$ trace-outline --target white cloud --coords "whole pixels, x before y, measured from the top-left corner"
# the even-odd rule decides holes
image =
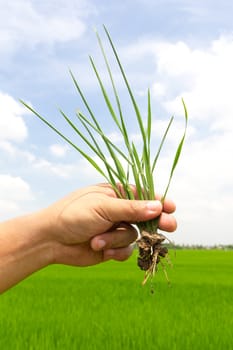
[[[31,152],[27,150],[21,149],[20,149],[17,144],[17,147],[12,143],[8,141],[0,141],[0,150],[3,151],[6,155],[12,159],[17,159],[22,161],[23,162],[27,161],[25,162],[31,163],[35,161],[36,161],[36,156]]]
[[[0,174],[0,187],[1,199],[4,200],[4,199],[13,200],[13,199],[18,201],[29,200],[33,199],[33,196],[30,189],[30,185],[25,181],[19,177],[15,177],[8,174]]]
[[[175,114],[176,119],[174,127],[172,127],[167,141],[169,146],[168,152],[163,153],[156,172],[158,190],[162,192],[165,187],[175,150],[175,145],[182,133],[184,112],[181,101],[181,96],[185,100],[189,113],[189,123],[187,136],[180,162],[175,172],[169,193],[178,203],[178,220],[180,224],[177,233],[174,237],[176,242],[180,243],[184,242],[206,244],[233,243],[232,232],[229,222],[232,212],[233,186],[232,188],[233,168],[231,161],[232,157],[231,152],[233,148],[233,106],[232,102],[233,80],[233,36],[222,36],[212,41],[206,48],[194,48],[190,45],[181,41],[174,43],[155,40],[145,40],[140,47],[139,43],[129,48],[129,53],[138,50],[137,61],[141,59],[145,60],[146,56],[153,55],[155,64],[154,74],[156,80],[152,85],[152,97],[171,115]],[[161,137],[161,130],[165,130],[166,124],[163,120],[157,119],[153,125],[153,135]]]
[[[107,137],[112,141],[110,142],[117,143],[122,143],[123,139],[123,138],[120,132],[114,131],[116,132],[112,132],[108,134],[107,133]]]
[[[165,96],[166,92],[166,88],[164,84],[156,82],[152,85],[152,94],[155,96]]]
[[[233,190],[232,186],[233,170],[230,159],[233,146],[233,117],[232,92],[233,70],[232,66],[233,52],[233,41],[231,37],[222,37],[214,41],[206,50],[193,50],[185,45],[169,45],[169,55],[162,59],[163,52],[160,52],[160,77],[165,76],[175,88],[176,94],[164,98],[163,102],[169,113],[176,111],[180,116],[182,107],[180,102],[181,96],[183,96],[190,112],[190,126],[195,125],[196,131],[194,137],[190,139],[184,149],[185,155],[183,165],[186,176],[179,175],[176,179],[178,192],[176,192],[177,199],[181,196],[185,205],[181,203],[183,228],[187,233],[181,236],[181,239],[205,244],[224,243],[232,243],[232,236],[227,219],[232,215],[232,206],[229,199],[233,197]],[[191,233],[192,237],[186,237]],[[177,86],[181,87],[178,91]]]
[[[76,186],[80,187],[84,185],[99,182],[103,182],[104,179],[90,163],[86,159],[80,158],[75,161],[67,163],[58,162],[52,162],[45,159],[37,159],[37,161],[32,164],[33,168],[34,169],[44,175],[48,178],[53,178],[55,184],[58,179],[66,181],[68,178],[70,182],[75,182]],[[91,158],[101,167],[103,167],[103,163],[96,155]]]
[[[31,0],[19,0],[15,1],[5,2],[0,1],[1,8],[0,15],[0,50],[4,52],[13,52],[21,47],[30,47],[32,48],[39,44],[48,44],[61,43],[80,38],[83,34],[85,30],[85,24],[80,17],[84,17],[89,13],[94,10],[94,6],[91,7],[88,1],[68,1],[61,0],[58,2],[39,2]]]
[[[167,43],[159,44],[155,53],[158,61],[158,73],[161,80],[167,83],[170,82],[169,94],[163,99],[165,108],[171,113],[178,111],[179,115],[182,108],[180,101],[183,96],[190,112],[190,116],[194,122],[206,122],[210,123],[212,127],[217,123],[217,127],[225,131],[232,127],[233,116],[232,99],[231,93],[233,86],[233,69],[232,65],[233,53],[233,37],[225,37],[223,36],[218,39],[213,41],[205,50],[197,49],[193,49],[186,44],[181,42],[173,44]]]
[[[10,142],[6,141],[0,141],[0,150],[4,151],[6,153],[11,156],[14,156],[16,153],[16,149]]]
[[[55,175],[59,177],[65,178],[69,178],[70,177],[72,173],[73,165],[68,165],[51,162],[45,159],[37,159],[37,160],[33,165],[34,168],[39,170],[42,172],[48,173],[50,175]]]
[[[27,201],[31,201],[34,200],[34,196],[31,190],[30,186],[26,181],[19,177],[17,177],[7,174],[0,174],[0,191],[1,195],[0,204],[0,216],[5,219],[13,215],[18,215],[24,212],[22,209]]]
[[[54,144],[49,147],[49,149],[51,154],[57,157],[64,157],[67,153],[67,152],[69,149],[68,145]]]
[[[168,112],[169,116],[175,114],[176,120],[169,134],[167,152],[163,153],[156,172],[158,180],[159,192],[167,182],[169,170],[184,124],[181,96],[185,99],[190,117],[187,136],[180,162],[174,176],[169,193],[176,200],[178,207],[177,213],[179,226],[175,239],[177,243],[185,242],[210,244],[219,243],[232,243],[232,232],[229,222],[232,212],[233,190],[232,186],[233,170],[231,163],[233,144],[233,107],[232,103],[233,79],[233,38],[229,36],[223,36],[211,42],[205,48],[195,47],[183,41],[173,43],[159,40],[139,40],[136,44],[121,50],[122,63],[128,63],[129,68],[137,89],[147,81],[151,82],[152,102],[158,103],[160,112]],[[15,12],[21,13],[21,9],[16,10],[12,8],[12,22],[4,23],[4,29],[0,35],[0,42],[5,34],[5,45],[11,45],[14,51],[18,46],[56,43],[72,39],[72,28],[68,26],[68,33],[50,32],[50,28],[56,28],[60,20],[61,12],[55,14],[46,8],[36,6],[36,2],[22,1],[17,2],[27,9],[17,23]],[[35,156],[27,151],[28,159],[31,163],[33,171],[50,177],[54,176],[54,187],[58,178],[71,181],[75,178],[78,187],[89,182],[96,182],[97,172],[85,161],[70,162],[66,164],[47,161],[45,156]],[[23,112],[16,101],[6,94],[0,94],[3,102],[0,106],[0,148],[12,156],[17,156],[19,151],[13,146],[12,141],[24,141],[27,136],[27,128],[22,119]],[[158,117],[153,124],[153,138],[160,139],[168,123]],[[66,154],[66,150],[53,144],[50,149],[53,155],[61,157]],[[45,25],[44,29],[32,28],[33,35],[24,31],[30,31],[32,25],[30,13],[34,19]],[[13,211],[18,202],[5,198],[6,207]],[[133,139],[140,147],[140,136],[129,129]],[[118,135],[114,133],[109,135],[114,142],[118,142]],[[66,23],[67,19],[66,14],[62,19],[61,29]],[[59,1],[65,7],[68,2]],[[75,17],[70,20],[75,26]],[[90,82],[84,74],[82,78]],[[7,4],[8,10],[13,5]],[[153,63],[148,64],[148,57]]]
[[[26,139],[28,133],[26,125],[22,117],[26,113],[24,108],[14,98],[7,94],[0,91],[0,141],[7,140],[16,142],[20,142]]]

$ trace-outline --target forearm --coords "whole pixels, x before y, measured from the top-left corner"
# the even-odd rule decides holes
[[[21,217],[0,223],[0,294],[36,271],[46,266],[52,262],[52,246],[48,236],[48,224],[43,219],[41,213],[37,213]]]

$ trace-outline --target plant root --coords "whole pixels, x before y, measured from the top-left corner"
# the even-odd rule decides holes
[[[165,258],[170,263],[168,256],[168,251],[167,247],[163,246],[162,244],[167,238],[161,234],[157,233],[150,233],[146,231],[141,231],[141,237],[137,240],[137,244],[139,251],[138,261],[138,265],[140,269],[145,271],[145,275],[144,279],[142,283],[144,285],[147,281],[149,277],[153,277],[156,271],[157,271],[157,267],[160,261],[167,281],[169,282],[166,270],[164,265],[161,261],[161,258]]]

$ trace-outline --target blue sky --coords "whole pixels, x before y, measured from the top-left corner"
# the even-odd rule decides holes
[[[75,91],[68,70],[72,69],[107,133],[120,145],[117,133],[106,112],[97,82],[89,64],[88,55],[93,56],[102,76],[106,79],[106,73],[93,28],[97,28],[106,45],[102,24],[106,24],[116,46],[142,112],[146,112],[146,93],[148,86],[151,90],[154,120],[153,127],[154,149],[171,115],[175,114],[175,122],[156,172],[157,191],[162,192],[168,175],[169,166],[183,128],[183,116],[181,97],[185,99],[190,117],[188,133],[183,153],[168,195],[177,202],[177,218],[179,226],[172,238],[176,243],[201,244],[233,244],[232,231],[229,221],[232,215],[233,179],[232,153],[233,145],[233,106],[232,102],[233,80],[233,27],[232,22],[233,4],[226,0],[220,1],[125,0],[120,7],[118,1],[57,0],[53,1],[13,0],[7,3],[0,0],[0,211],[1,220],[42,208],[74,189],[102,181],[99,175],[87,165],[81,157],[32,115],[18,102],[19,98],[27,101],[74,140],[79,142],[59,116],[58,106],[72,116],[77,109],[85,110]],[[130,135],[137,140],[138,131],[135,127],[128,97],[113,60],[110,60],[127,117]]]

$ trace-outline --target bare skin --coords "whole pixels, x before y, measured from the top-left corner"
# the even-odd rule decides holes
[[[167,199],[162,207],[160,200],[148,201],[132,201],[118,198],[110,185],[101,184],[77,190],[47,208],[40,211],[0,223],[0,294],[33,273],[51,264],[63,264],[77,266],[91,266],[112,259],[120,261],[126,260],[132,253],[132,243],[137,239],[137,232],[131,224],[140,221],[145,221],[160,216],[159,227],[162,231],[173,232],[176,228],[176,221],[172,214],[175,210],[175,204]]]

